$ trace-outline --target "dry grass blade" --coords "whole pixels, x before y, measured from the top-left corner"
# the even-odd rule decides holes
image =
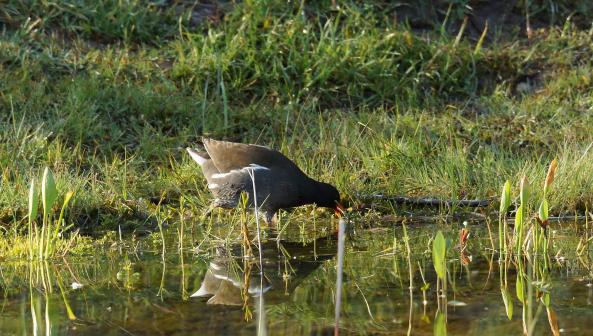
[[[546,189],[553,183],[557,166],[557,159],[554,159],[550,164],[547,174],[544,187]]]

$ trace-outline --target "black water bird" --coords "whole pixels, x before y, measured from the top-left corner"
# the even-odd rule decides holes
[[[265,215],[265,219],[268,224],[274,221],[276,212],[280,209],[290,208],[308,204],[334,209],[338,215],[343,213],[343,207],[340,202],[340,195],[336,188],[330,184],[317,181],[309,177],[293,162],[281,153],[277,151],[264,146],[238,143],[208,139],[203,139],[205,154],[188,147],[187,150],[193,160],[199,164],[207,181],[209,189],[215,198],[211,204],[208,212],[217,207],[226,208],[233,208],[238,205],[242,192],[247,192],[249,196],[249,206],[254,207],[253,200],[257,202],[258,210]]]

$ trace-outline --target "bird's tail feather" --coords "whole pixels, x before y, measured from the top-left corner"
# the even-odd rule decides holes
[[[186,149],[189,154],[195,162],[197,162],[201,167],[208,159],[202,156],[197,152],[191,148],[187,147]]]

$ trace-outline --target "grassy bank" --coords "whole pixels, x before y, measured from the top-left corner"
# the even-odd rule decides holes
[[[197,217],[210,200],[199,170],[181,149],[199,140],[201,135],[268,145],[283,151],[313,177],[335,184],[347,199],[355,202],[360,194],[379,193],[461,199],[496,197],[504,180],[518,181],[524,173],[532,181],[543,181],[548,162],[556,156],[559,160],[557,183],[549,198],[552,213],[583,212],[593,204],[592,103],[592,33],[556,10],[553,21],[544,6],[538,13],[551,23],[533,31],[530,38],[522,36],[522,29],[490,28],[484,40],[473,38],[461,23],[466,7],[452,6],[446,21],[437,14],[432,28],[420,31],[404,20],[396,20],[399,9],[380,3],[362,6],[354,2],[340,2],[340,10],[332,10],[330,1],[308,4],[279,1],[246,1],[239,4],[221,3],[214,7],[132,1],[81,2],[77,4],[10,1],[0,9],[0,227],[25,228],[29,181],[48,165],[54,171],[60,191],[74,190],[67,221],[85,229],[153,226],[158,202],[175,216],[181,195],[187,200],[187,215]],[[582,8],[577,17],[588,17],[588,8]]]

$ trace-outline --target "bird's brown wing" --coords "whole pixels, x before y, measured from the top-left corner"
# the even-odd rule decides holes
[[[304,174],[293,162],[281,153],[277,151],[264,146],[249,144],[245,144],[221,141],[210,139],[203,139],[204,146],[215,166],[222,173],[226,173],[232,170],[242,169],[253,164],[259,165],[271,169],[281,169],[298,173]]]

